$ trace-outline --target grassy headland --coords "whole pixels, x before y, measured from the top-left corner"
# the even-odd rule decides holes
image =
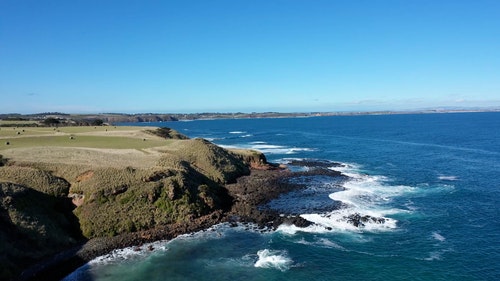
[[[174,130],[142,127],[83,126],[79,127],[1,127],[0,135],[0,280],[15,280],[23,270],[42,259],[89,240],[133,233],[174,224],[188,223],[206,215],[231,209],[232,200],[224,185],[235,181],[240,176],[249,174],[251,163],[255,166],[263,162],[264,156],[257,152],[225,150],[203,139],[188,139]]]

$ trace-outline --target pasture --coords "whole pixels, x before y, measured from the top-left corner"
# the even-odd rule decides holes
[[[166,140],[157,136],[147,133],[146,130],[154,128],[134,127],[67,127],[57,128],[35,127],[26,127],[24,128],[1,128],[0,133],[0,151],[7,149],[33,147],[76,147],[97,148],[120,149],[144,149],[166,145],[172,140]]]
[[[44,127],[15,127],[11,128],[1,127],[0,132],[0,153],[5,158],[16,161],[27,162],[58,163],[69,164],[82,164],[98,166],[125,166],[140,167],[153,165],[159,158],[162,151],[175,149],[176,145],[180,140],[162,138],[147,132],[157,129],[153,127],[122,127],[118,126],[86,127],[74,127],[54,128]]]

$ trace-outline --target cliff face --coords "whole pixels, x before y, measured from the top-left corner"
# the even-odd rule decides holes
[[[0,278],[4,280],[15,279],[26,266],[85,240],[98,237],[109,237],[153,228],[170,224],[188,222],[199,217],[215,212],[228,211],[234,202],[223,185],[236,181],[239,176],[250,174],[250,158],[237,152],[230,152],[202,139],[178,141],[176,149],[165,150],[156,165],[147,168],[129,167],[123,168],[81,165],[77,164],[46,164],[34,162],[8,162],[0,168]]]
[[[72,212],[71,202],[67,198],[49,194],[21,184],[0,182],[0,277],[4,280],[14,279],[24,267],[75,244],[82,239],[78,224],[78,220]]]

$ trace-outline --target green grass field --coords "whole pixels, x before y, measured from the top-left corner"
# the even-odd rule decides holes
[[[106,148],[111,149],[143,149],[168,145],[169,140],[144,140],[136,138],[92,136],[76,136],[71,139],[66,136],[32,136],[28,137],[13,138],[6,140],[4,144],[0,146],[0,150],[7,149],[43,146],[70,147]],[[9,145],[5,144],[9,141]]]
[[[101,132],[104,133],[109,132],[110,134],[114,132],[140,132],[149,127],[119,126],[100,126],[96,127],[92,126],[72,126],[68,127],[57,127],[59,128],[51,127],[0,127],[0,137],[17,135],[17,131],[18,132],[25,136],[27,135],[42,134],[52,134],[63,133],[74,134],[97,133]],[[1,122],[10,122],[8,121],[0,121]]]
[[[144,128],[136,127],[73,127],[51,128],[28,127],[24,128],[2,128],[0,131],[0,150],[19,148],[48,146],[53,147],[81,147],[96,148],[119,149],[143,149],[168,145],[173,140],[166,140],[156,136],[147,133]]]
[[[179,143],[183,140],[173,139],[166,139],[148,132],[158,128],[150,127],[92,126],[77,126],[73,127],[62,127],[58,128],[42,127],[0,128],[0,155],[11,162],[36,163],[51,163],[55,165],[70,165],[104,167],[123,167],[128,166],[145,168],[154,166],[166,151],[174,151],[178,149]]]

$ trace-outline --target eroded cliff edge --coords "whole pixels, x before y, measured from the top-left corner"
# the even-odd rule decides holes
[[[275,214],[258,210],[257,206],[291,187],[278,180],[288,172],[267,163],[265,156],[257,151],[239,150],[229,151],[202,139],[189,139],[170,129],[154,129],[145,132],[155,137],[167,139],[168,145],[143,150],[137,157],[138,164],[130,160],[131,151],[123,151],[124,156],[113,150],[100,150],[95,148],[39,147],[21,147],[17,151],[5,149],[4,153],[12,157],[2,157],[0,163],[0,248],[0,276],[6,280],[53,279],[62,277],[78,266],[93,258],[115,249],[163,239],[169,239],[181,234],[204,229],[214,224],[226,221],[248,221],[264,224],[277,223]],[[144,155],[149,153],[154,161],[143,161]],[[55,160],[51,161],[52,153]]]

